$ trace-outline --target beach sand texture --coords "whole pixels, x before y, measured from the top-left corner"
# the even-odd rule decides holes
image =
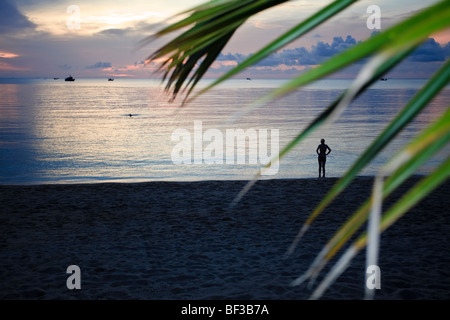
[[[360,176],[313,224],[292,255],[283,260],[284,254],[305,220],[329,188],[336,182],[336,178],[318,179],[269,180],[258,181],[237,206],[230,211],[227,207],[246,182],[241,181],[165,182],[133,183],[107,183],[74,185],[0,186],[0,280],[0,299],[177,299],[259,299],[276,300],[307,299],[313,291],[306,284],[294,287],[289,284],[307,269],[322,247],[338,228],[371,192],[373,178]],[[450,299],[450,219],[448,215],[450,204],[448,181],[382,235],[379,265],[381,272],[381,289],[376,292],[375,299]],[[364,250],[324,295],[323,299],[364,299],[365,255]],[[77,264],[81,270],[81,290],[68,290],[66,268]],[[418,176],[413,178],[395,194],[394,199]]]

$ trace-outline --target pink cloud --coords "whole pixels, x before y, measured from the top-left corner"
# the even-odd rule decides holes
[[[0,62],[0,71],[27,71],[31,70],[30,68],[22,67],[15,66],[5,62],[1,61]]]
[[[0,58],[14,58],[19,56],[19,55],[12,53],[4,52],[0,52]]]

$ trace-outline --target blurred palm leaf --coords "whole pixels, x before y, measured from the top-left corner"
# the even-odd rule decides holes
[[[167,58],[165,62],[161,64],[160,69],[166,68],[163,79],[169,78],[165,89],[173,91],[173,99],[179,93],[186,81],[191,84],[188,94],[192,91],[195,86],[215,60],[236,30],[250,17],[266,9],[282,3],[289,0],[216,0],[184,12],[192,14],[181,21],[170,26],[143,40],[143,45],[157,38],[189,26],[193,26],[146,58],[151,61],[160,58]],[[190,75],[191,79],[187,80]]]
[[[420,134],[407,146],[392,159],[381,171],[379,178],[383,179],[385,175],[390,174],[382,186],[382,198],[385,199],[399,186],[414,174],[415,170],[446,146],[450,140],[450,107],[442,116]],[[331,259],[368,219],[371,209],[374,205],[381,206],[381,203],[374,203],[374,196],[372,196],[357,210],[326,244],[315,260],[307,271],[293,282],[294,285],[298,285],[308,279],[313,279]],[[410,207],[402,206],[399,201],[396,205],[397,209],[390,209],[390,213],[386,213],[382,220],[381,232],[383,231],[406,212],[406,208],[410,208],[412,202],[408,202]],[[367,241],[367,237],[364,235],[357,241],[358,245],[353,250],[359,251]],[[448,172],[437,180],[433,180],[436,186],[448,177]],[[405,195],[402,201],[407,201],[414,200],[415,204],[420,198],[409,199]],[[433,190],[427,184],[425,190]],[[319,293],[316,292],[315,296],[318,297]],[[425,186],[424,181],[420,186]]]
[[[302,74],[243,109],[240,115],[252,109],[326,76],[365,58],[369,59],[351,86],[304,130],[286,146],[274,160],[278,160],[318,127],[337,118],[352,101],[375,81],[403,60],[432,34],[450,27],[450,0],[444,0],[427,8],[411,17],[325,61],[320,66]],[[164,80],[168,78],[166,88],[176,97],[185,84],[187,89],[186,98],[191,94],[195,86],[215,60],[236,30],[254,14],[285,2],[272,0],[220,0],[207,3],[186,12],[189,16],[157,33],[153,38],[146,38],[146,42],[186,27],[190,28],[151,55],[149,59],[167,58],[161,65],[161,70],[165,70]],[[448,145],[450,121],[448,112],[432,124],[385,167],[380,174],[374,194],[338,231],[331,239],[305,274],[293,283],[297,284],[309,278],[313,278],[362,225],[368,219],[370,211],[372,217],[381,210],[379,202],[386,198],[402,183],[415,172],[419,166],[436,152]],[[387,126],[322,200],[303,226],[288,253],[292,253],[296,244],[314,220],[395,137],[450,81],[450,65],[448,61],[411,100]],[[326,21],[356,1],[350,0],[337,0],[328,5],[269,44],[194,96],[194,98],[257,62]],[[381,232],[408,211],[410,207],[448,178],[449,164],[447,160],[394,205],[381,219],[380,225],[373,224],[370,234]],[[369,242],[364,234],[342,257],[337,266],[317,289],[312,297],[319,297],[340,273],[353,256]],[[257,179],[258,175],[244,188],[235,200],[239,200]],[[377,255],[376,248],[368,261]]]

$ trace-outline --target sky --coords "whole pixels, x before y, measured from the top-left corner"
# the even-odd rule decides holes
[[[76,77],[119,77],[142,78],[159,77],[154,73],[157,64],[145,64],[146,58],[170,38],[159,39],[140,49],[139,42],[172,21],[176,21],[175,15],[204,2],[200,0],[6,0],[0,0],[0,78],[17,77],[64,77],[70,74]],[[245,76],[257,78],[288,78],[318,65],[325,59],[371,36],[374,32],[383,30],[437,1],[417,0],[360,0],[332,19],[269,57],[254,67],[245,71]],[[216,77],[302,20],[316,12],[331,1],[317,0],[294,0],[254,16],[239,28],[210,70],[207,77]],[[401,65],[391,72],[390,77],[405,78],[428,78],[450,55],[450,29],[431,37]],[[367,20],[373,21],[373,13],[366,10],[374,4],[380,9],[379,28],[369,29]],[[334,76],[342,78],[352,77],[357,73],[358,67],[354,65]]]

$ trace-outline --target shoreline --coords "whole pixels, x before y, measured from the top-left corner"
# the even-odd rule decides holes
[[[227,206],[247,182],[242,180],[179,182],[170,181],[123,183],[0,185],[0,201],[2,208],[0,215],[0,276],[1,280],[0,299],[51,299],[196,300],[306,300],[313,291],[305,285],[293,287],[289,284],[307,269],[328,239],[371,192],[374,177],[362,176],[357,178],[312,225],[293,254],[286,259],[282,258],[304,221],[338,178],[275,179],[259,180],[232,210]],[[450,220],[448,216],[450,183],[446,182],[381,235],[380,254],[381,288],[375,295],[375,299],[389,300],[450,299],[450,274],[447,267],[450,263]],[[351,265],[323,296],[324,300],[359,300],[364,298],[365,252],[361,252]],[[66,268],[77,264],[81,270],[81,290],[68,290]],[[421,176],[413,176],[390,198],[395,198]]]
[[[53,181],[45,182],[11,183],[0,183],[0,187],[27,187],[50,186],[81,186],[109,184],[126,185],[126,184],[130,185],[168,183],[180,184],[211,183],[236,183],[236,182],[245,184],[253,180],[248,179],[226,179],[220,180],[216,179],[198,180],[143,180],[138,181],[102,180],[87,182],[57,182]],[[270,178],[270,177],[258,179],[256,183],[263,181],[306,181],[310,180],[319,181],[338,181],[341,177],[330,176],[332,177],[320,178],[316,177],[296,178]],[[374,182],[375,176],[371,175],[362,175],[355,178],[356,179],[370,179]],[[427,174],[415,174],[410,178],[415,179],[425,177]]]

